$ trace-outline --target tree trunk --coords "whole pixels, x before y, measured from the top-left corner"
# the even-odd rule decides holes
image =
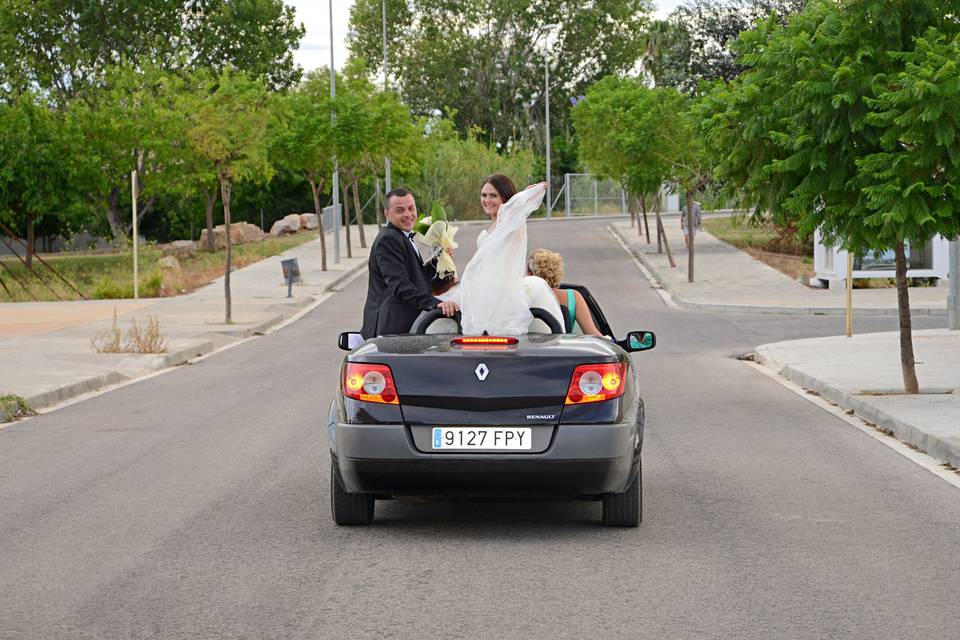
[[[35,214],[29,211],[26,215],[26,253],[25,264],[27,269],[32,269],[33,255],[35,251]]]
[[[213,209],[216,203],[218,196],[218,190],[216,186],[211,189],[202,189],[205,200],[205,219],[207,234],[207,245],[206,250],[209,252],[215,252],[215,247],[213,217]]]
[[[231,222],[230,204],[232,185],[232,180],[229,176],[225,176],[221,174],[219,179],[223,204],[224,219],[224,223],[226,234],[226,263],[224,283],[225,299],[225,324],[232,324],[232,312],[230,279],[231,275],[232,263]]]
[[[645,194],[642,194],[640,200],[643,217],[645,231],[647,244],[651,244],[647,211],[645,203]],[[638,232],[639,234],[639,227]]]
[[[322,209],[320,208],[319,195],[319,188],[312,176],[308,180],[311,188],[315,210],[318,220],[318,229],[320,241],[321,261],[321,271],[327,271],[327,255],[325,241],[325,237],[322,214]]]
[[[127,227],[124,223],[120,214],[119,208],[120,190],[118,186],[111,189],[108,199],[106,214],[109,226],[115,242],[118,242],[126,238],[127,231]]]
[[[669,246],[666,236],[665,231],[660,213],[659,206],[657,206],[655,210],[656,223],[658,232],[658,247],[660,246],[661,240],[666,249],[668,259],[670,266],[675,268],[676,264]]]
[[[344,218],[347,254],[347,258],[352,258],[352,250],[350,232],[350,222],[348,192],[348,181],[345,181],[341,184],[342,200],[344,212]]]
[[[694,245],[695,234],[694,221],[692,216],[693,200],[693,191],[686,192],[686,210],[685,214],[687,223],[686,228],[687,233],[686,237],[687,241],[688,259],[688,283],[694,283],[694,257],[695,256]]]
[[[355,218],[358,228],[361,248],[366,248],[365,232],[361,213],[361,209],[358,191],[358,179],[351,173],[349,176],[353,195]]]
[[[901,239],[895,244],[896,277],[900,335],[900,352],[902,373],[906,394],[919,394],[919,385],[916,373],[912,336],[912,322],[910,313],[909,296],[907,277],[907,264],[904,243]]]
[[[376,221],[378,228],[378,230],[382,228],[381,219],[382,212],[381,201],[381,190],[379,178],[377,178],[375,184],[375,207]]]
[[[658,189],[654,196],[655,214],[656,218],[658,249],[658,254],[663,253],[662,242],[662,223],[660,219],[660,193]]]

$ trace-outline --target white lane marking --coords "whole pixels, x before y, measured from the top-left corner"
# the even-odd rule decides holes
[[[842,420],[862,433],[874,439],[955,487],[960,489],[960,474],[943,466],[942,462],[931,456],[909,446],[895,437],[884,433],[868,425],[860,418],[855,415],[848,414],[844,409],[830,403],[819,395],[809,393],[802,387],[791,381],[784,378],[769,368],[755,362],[743,361],[750,367],[834,416]]]
[[[614,238],[631,259],[648,281],[653,289],[656,291],[666,305],[671,309],[680,310],[680,308],[674,301],[671,294],[662,287],[645,266],[633,253],[627,245],[623,241],[616,231],[613,230],[612,225],[607,225],[607,229]]]
[[[128,386],[148,380],[170,372],[181,366],[199,363],[208,358],[239,346],[257,338],[277,331],[297,321],[317,307],[368,270],[363,267],[339,284],[336,289],[324,292],[313,301],[286,320],[271,327],[261,333],[249,336],[224,345],[200,356],[186,360],[182,363],[152,372],[136,378],[105,387],[71,398],[60,403],[36,410],[36,415],[5,423],[0,423],[0,430],[16,424],[24,422],[36,417],[55,412],[70,406]]]

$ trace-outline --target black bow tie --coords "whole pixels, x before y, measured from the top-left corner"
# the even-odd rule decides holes
[[[414,239],[415,233],[416,232],[407,232],[406,234],[409,239],[412,240]]]

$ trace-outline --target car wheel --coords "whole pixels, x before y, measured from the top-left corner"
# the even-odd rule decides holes
[[[330,483],[331,509],[332,515],[336,524],[341,526],[368,525],[373,521],[374,517],[375,500],[372,494],[364,493],[348,493],[342,485],[338,466],[336,462],[331,461]]]
[[[619,493],[605,494],[602,499],[602,521],[604,526],[633,527],[638,527],[642,519],[642,471],[638,462],[637,473],[625,492]]]

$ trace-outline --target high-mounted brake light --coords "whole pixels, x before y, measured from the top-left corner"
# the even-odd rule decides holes
[[[621,363],[611,363],[607,364],[591,364],[577,366],[573,373],[564,404],[580,404],[603,401],[622,396],[625,388],[626,365]]]
[[[357,363],[347,363],[344,371],[343,388],[344,395],[354,399],[369,402],[392,404],[399,404],[396,388],[390,368],[386,365]]]
[[[452,345],[465,346],[503,346],[516,345],[519,340],[515,337],[485,336],[466,336],[453,339],[451,342]]]

